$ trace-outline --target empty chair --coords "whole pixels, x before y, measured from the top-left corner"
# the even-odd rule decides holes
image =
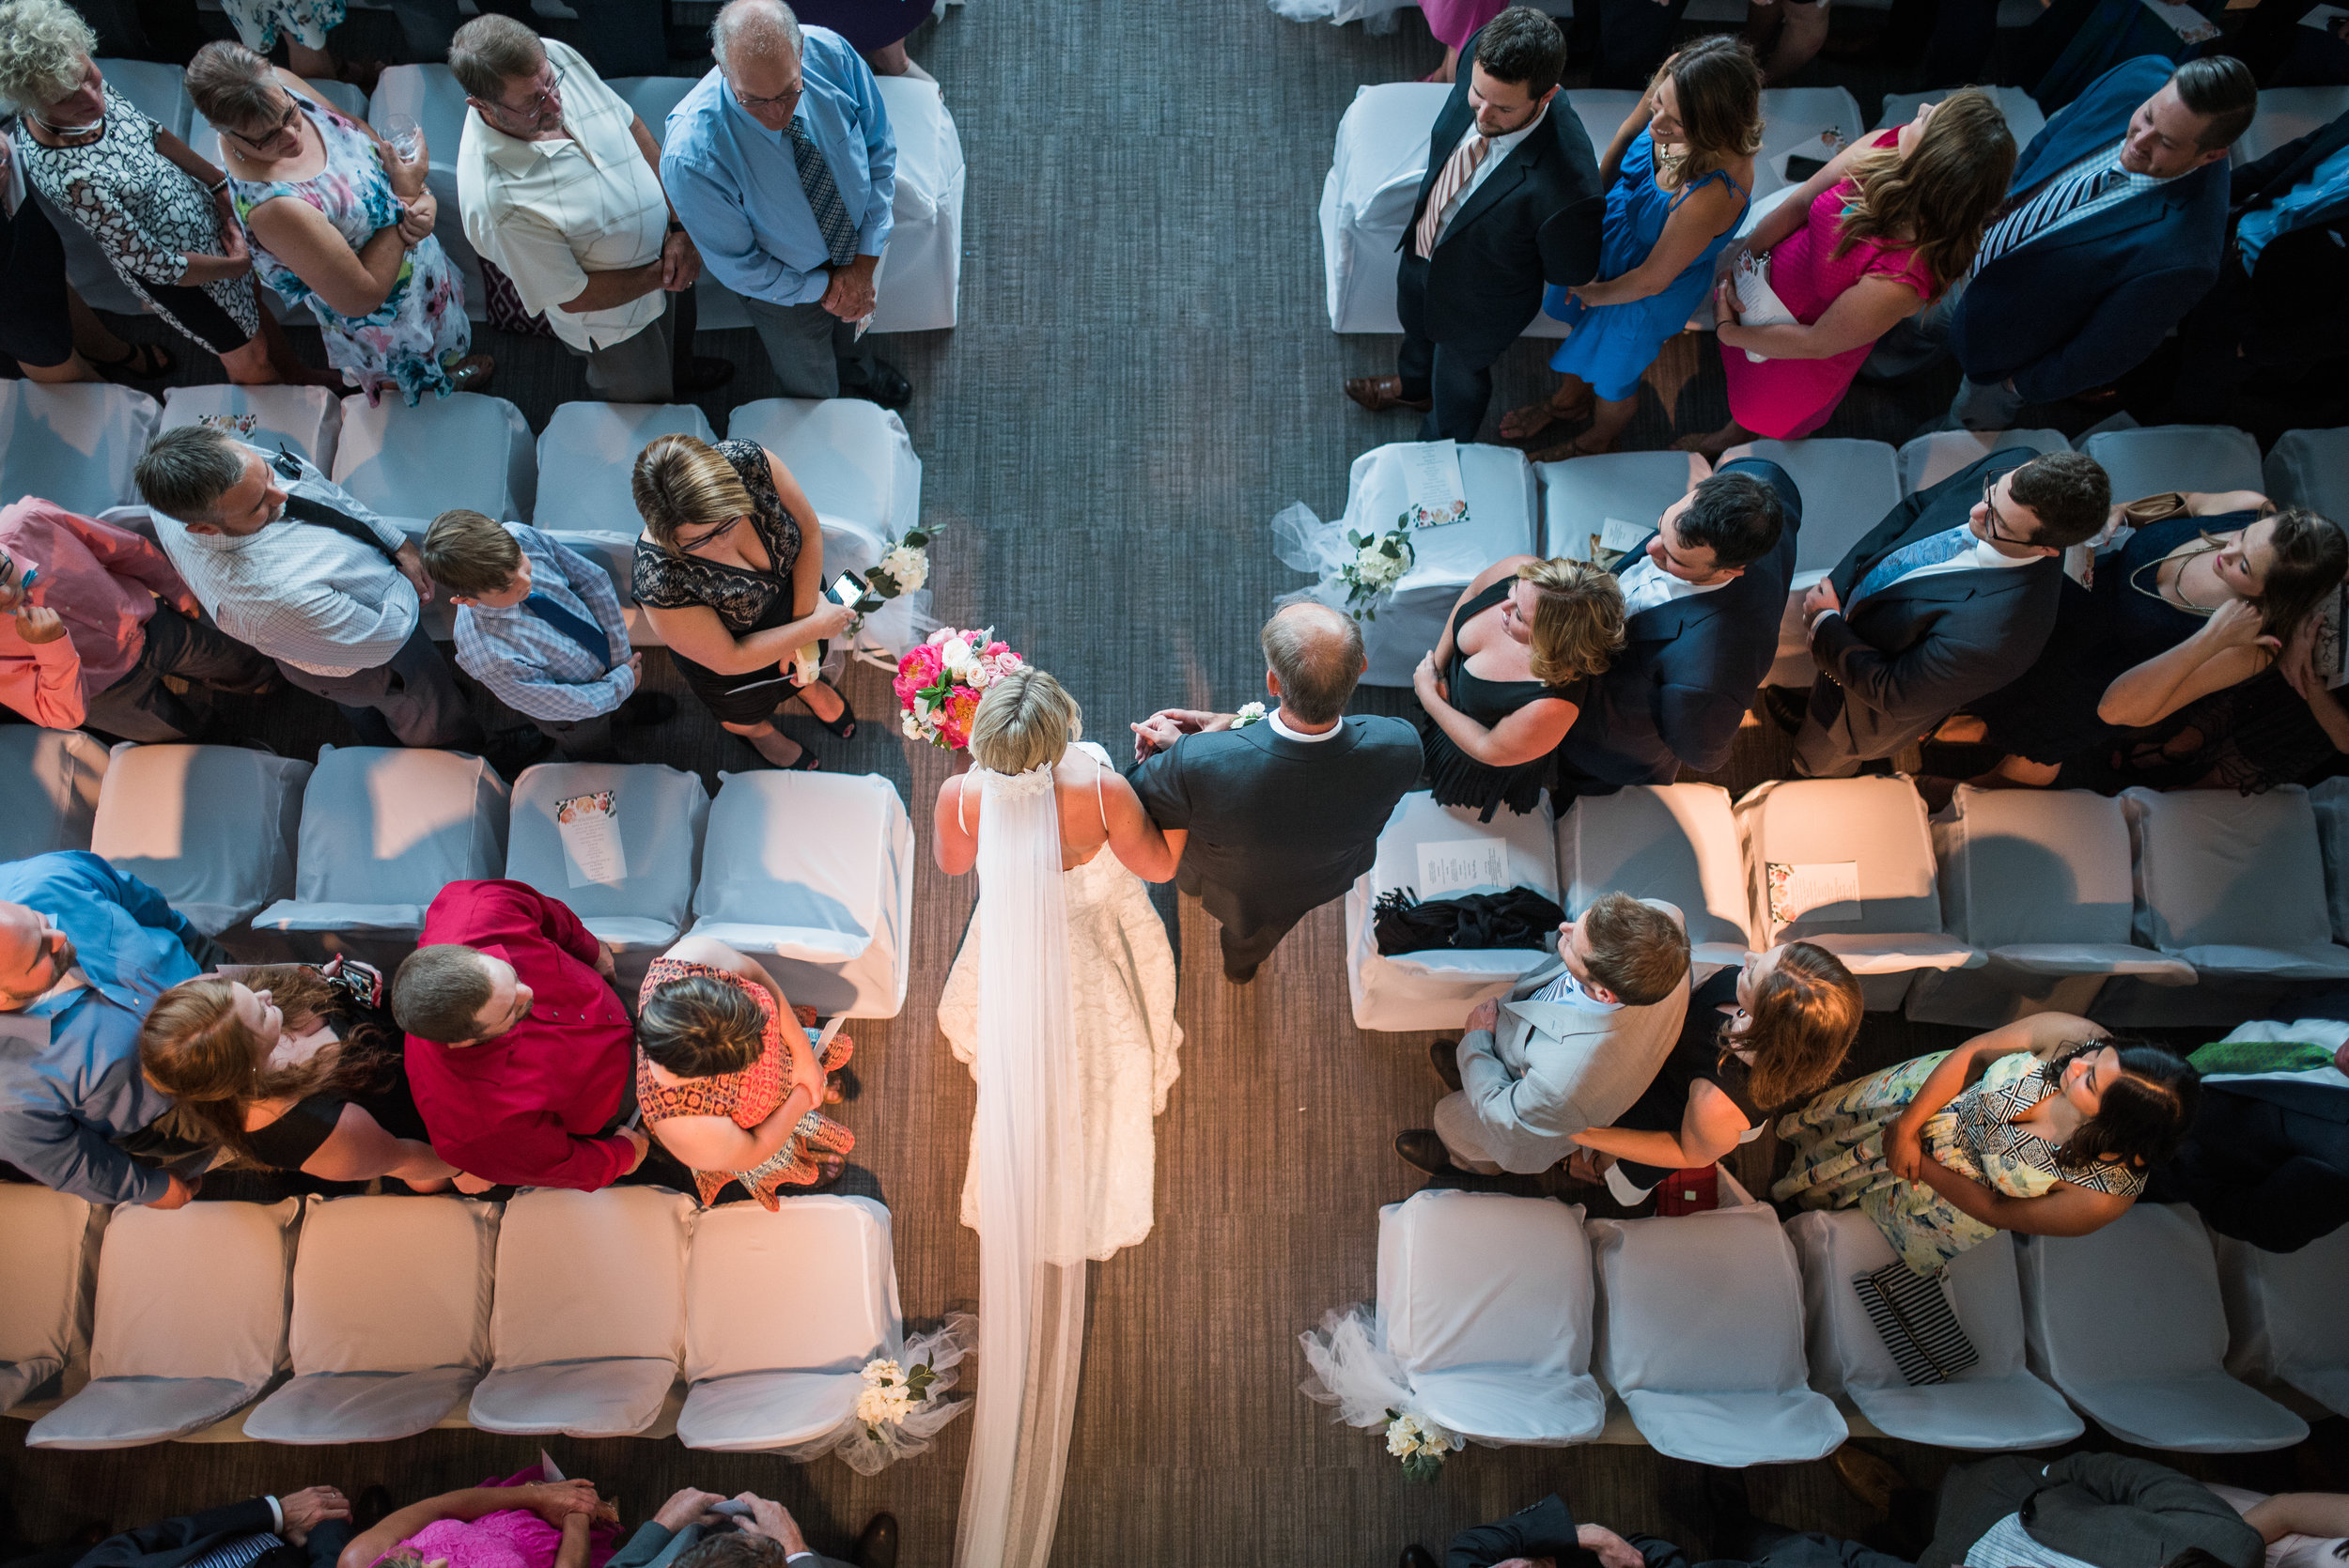
[[[505,871],[507,821],[507,786],[485,762],[464,753],[434,750],[326,746],[304,792],[298,843],[294,896],[268,907],[253,918],[254,927],[288,931],[416,933],[427,908],[448,881],[497,877]]]
[[[200,424],[224,428],[272,456],[282,444],[312,461],[322,473],[333,473],[343,416],[342,401],[322,386],[211,384],[166,389],[158,431]]]
[[[640,76],[609,79],[606,84],[630,106],[644,121],[657,144],[665,141],[665,126],[669,114],[696,83],[697,78],[670,76]]]
[[[424,1432],[460,1405],[488,1367],[497,1206],[455,1197],[355,1196],[309,1200],[293,1273],[290,1356],[294,1375],[246,1416],[243,1434],[262,1441],[306,1444],[394,1440]]]
[[[2249,433],[2234,427],[2173,425],[2105,431],[2086,437],[2079,448],[2107,470],[2114,502],[2124,502],[2167,491],[2259,490],[2263,481],[2258,444]]]
[[[1747,878],[1736,824],[1726,790],[1708,784],[1685,784],[1662,786],[1629,785],[1610,795],[1579,798],[1560,823],[1557,838],[1558,877],[1568,914],[1578,916],[1607,891],[1625,891],[1671,902],[1681,910],[1695,963],[1739,963],[1753,947],[1749,925]]]
[[[800,484],[823,524],[825,570],[830,577],[847,568],[863,572],[878,563],[887,544],[919,523],[922,466],[898,414],[855,397],[822,400],[772,398],[738,406],[729,417],[728,438],[754,442],[782,461]]]
[[[2287,1384],[2339,1414],[2349,1415],[2349,1229],[2344,1227],[2288,1253],[2269,1252],[2230,1237],[2212,1234],[2231,1342],[2226,1366],[2232,1374],[2252,1382]]]
[[[0,1183],[0,1272],[9,1283],[0,1294],[0,1413],[21,1404],[81,1361],[87,1352],[93,1288],[100,1244],[110,1211],[75,1197],[27,1183]]]
[[[502,398],[460,391],[410,407],[392,397],[371,405],[361,394],[343,399],[344,422],[332,477],[363,505],[386,517],[414,524],[410,531],[420,536],[423,525],[441,511],[464,506],[501,520],[520,520],[533,516],[537,477],[531,433],[518,407]]]
[[[630,489],[636,458],[646,444],[661,434],[689,434],[713,443],[717,436],[700,408],[690,404],[622,404],[573,400],[558,405],[537,442],[536,460],[539,482],[532,521],[541,530],[555,533],[615,533],[632,537],[641,532],[642,522]],[[624,604],[630,600],[626,578],[617,582]]]
[[[1549,558],[1595,559],[1598,548],[1619,552],[1629,549],[1653,529],[1663,512],[1711,474],[1711,467],[1702,456],[1678,452],[1601,453],[1536,466],[1542,515],[1539,553]]]
[[[690,1385],[676,1428],[686,1448],[723,1451],[760,1450],[807,1442],[833,1432],[851,1417],[863,1388],[862,1368],[875,1357],[896,1357],[903,1342],[888,1210],[869,1197],[815,1195],[788,1199],[773,1213],[750,1201],[723,1205],[698,1216],[686,1277],[686,1375]]]
[[[1999,450],[2021,447],[2042,455],[2071,450],[2069,441],[2058,430],[2027,428],[1990,432],[1965,430],[1940,430],[1919,436],[1901,446],[1896,455],[1902,496],[1910,496],[1946,479]]]
[[[857,1017],[894,1017],[903,1004],[909,970],[914,840],[910,818],[894,786],[885,777],[760,771],[722,777],[722,788],[710,809],[702,870],[692,899],[693,935],[706,936],[764,959],[795,1005],[813,1005],[820,1015]]]
[[[2270,448],[2263,466],[2266,494],[2280,505],[2301,505],[2336,520],[2349,516],[2349,429],[2304,429],[2284,432]]]
[[[497,1235],[495,1293],[490,1323],[493,1366],[474,1390],[467,1411],[472,1424],[490,1432],[531,1435],[557,1433],[581,1437],[633,1436],[655,1424],[676,1381],[685,1337],[684,1279],[692,1201],[667,1189],[630,1186],[586,1192],[552,1188],[527,1188],[506,1204]]]
[[[1984,88],[1993,97],[2018,148],[2025,147],[2045,127],[2046,118],[2035,101],[2018,86],[2000,86]],[[1888,95],[1884,101],[1874,130],[1898,129],[1913,119],[1919,108],[1927,101],[1938,102],[1959,88],[1948,87],[1922,93]]]
[[[892,232],[875,277],[876,303],[871,331],[888,333],[952,328],[957,321],[961,222],[966,172],[958,133],[937,84],[907,76],[876,78],[897,149]]]
[[[2325,883],[2332,933],[2337,942],[2349,939],[2349,779],[2336,778],[2325,780],[2309,790],[2309,798],[2316,823],[2325,873]]]
[[[2268,88],[2258,93],[2258,108],[2252,124],[2230,149],[2232,163],[2238,166],[2257,162],[2294,141],[2326,126],[2349,110],[2349,88],[2336,85]]]
[[[2309,1434],[2302,1419],[2226,1374],[2222,1366],[2229,1336],[2213,1256],[2200,1221],[2189,1208],[2139,1202],[2117,1220],[2085,1236],[2027,1236],[2016,1240],[2030,1365],[2090,1418],[2123,1441],[2145,1447],[2203,1452],[2256,1451],[2291,1446]],[[2124,1314],[2126,1332],[2116,1331],[2116,1313]]]
[[[97,1449],[135,1446],[183,1436],[218,1422],[259,1395],[287,1362],[290,1228],[300,1212],[298,1200],[269,1205],[234,1202],[198,1202],[171,1212],[122,1204],[108,1223],[99,1260],[89,1384],[32,1425],[24,1442],[34,1448]]]
[[[1505,556],[1534,552],[1538,540],[1539,504],[1532,471],[1521,452],[1513,447],[1463,443],[1456,448],[1469,516],[1459,522],[1409,531],[1415,560],[1363,628],[1368,668],[1362,678],[1369,685],[1409,687],[1416,664],[1436,644],[1463,589],[1483,569]],[[1362,454],[1351,466],[1345,526],[1370,536],[1391,531],[1408,505],[1403,445],[1388,445]]]
[[[313,765],[237,747],[189,745],[125,746],[117,749],[101,795],[90,847],[116,866],[151,885],[202,934],[216,936],[295,892],[296,851],[303,794]]]
[[[1828,572],[1903,499],[1899,465],[1891,447],[1881,442],[1815,437],[1791,442],[1762,440],[1731,448],[1723,456],[1722,464],[1743,458],[1761,458],[1780,464],[1795,482],[1803,499],[1803,520],[1797,545],[1797,572]]]
[[[436,202],[434,235],[462,276],[467,313],[475,322],[487,319],[486,299],[478,256],[465,234],[458,188],[457,161],[467,110],[463,90],[445,63],[389,66],[382,70],[370,100],[366,119],[380,132],[385,132],[396,115],[411,119],[425,132],[428,163],[427,187]]]
[[[2137,941],[2184,960],[2209,979],[2334,980],[2349,977],[2349,948],[2331,940],[2323,861],[2310,794],[2298,785],[2288,785],[2248,797],[2231,792],[2126,790],[2119,797],[2129,827],[2134,866],[2134,932]]]
[[[1876,1225],[1858,1211],[1802,1213],[1784,1224],[1801,1263],[1812,1385],[1829,1397],[1845,1397],[1887,1436],[1958,1449],[1999,1450],[2052,1446],[2080,1436],[2085,1426],[2058,1392],[2026,1370],[2023,1317],[2012,1236],[2002,1234],[1960,1254],[1950,1265],[1942,1287],[1979,1360],[1939,1384],[1910,1385],[1897,1366],[1854,1285],[1855,1279],[1894,1264],[1894,1254]]]
[[[1587,1221],[1600,1291],[1595,1367],[1651,1446],[1669,1456],[1726,1467],[1823,1458],[1845,1438],[1847,1427],[1830,1401],[1805,1384],[1802,1284],[1794,1250],[1767,1205],[1748,1204],[1667,1219]]]
[[[1403,796],[1378,837],[1375,866],[1357,879],[1345,900],[1348,982],[1353,1016],[1358,1028],[1397,1031],[1458,1028],[1477,1002],[1502,996],[1524,976],[1550,965],[1554,955],[1542,948],[1436,949],[1386,955],[1377,951],[1375,910],[1378,900],[1396,890],[1409,890],[1422,899],[1502,893],[1524,886],[1557,903],[1560,891],[1552,846],[1552,820],[1547,798],[1532,815],[1500,811],[1489,823],[1479,823],[1473,809],[1438,805],[1428,791],[1414,791]],[[1440,891],[1427,880],[1442,863],[1472,868],[1464,882],[1455,875]]]
[[[90,849],[96,815],[111,756],[104,746],[84,732],[53,730],[27,724],[0,725],[0,862],[59,850]]]
[[[1808,175],[1789,170],[1788,160],[1794,156],[1827,162],[1845,146],[1862,137],[1864,122],[1854,96],[1843,87],[1766,88],[1760,100],[1765,128],[1764,143],[1755,162],[1755,197],[1766,196],[1779,188],[1801,185]]]
[[[653,952],[674,942],[688,922],[710,800],[698,776],[661,765],[544,764],[528,768],[515,781],[505,874],[567,904],[593,934],[622,955]],[[615,878],[597,878],[567,842],[558,809],[567,801],[607,791],[613,795],[622,855]]]
[[[44,384],[20,380],[0,381],[0,495],[10,501],[27,495],[42,497],[76,513],[92,517],[113,506],[137,502],[132,473],[161,418],[161,405],[146,394],[109,383]]]

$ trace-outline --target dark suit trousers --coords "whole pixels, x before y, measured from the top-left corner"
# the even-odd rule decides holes
[[[1247,971],[1261,964],[1302,917],[1301,913],[1245,930],[1218,920],[1220,945],[1226,971]],[[1205,898],[1206,883],[1186,862],[1177,869],[1176,884],[1179,893]]]
[[[335,703],[358,733],[360,745],[479,750],[483,735],[441,654],[421,624],[388,663],[343,676],[326,676],[280,661],[280,668],[292,684]]]
[[[1423,422],[1419,441],[1454,440],[1470,443],[1477,440],[1492,394],[1491,366],[1507,346],[1506,342],[1488,349],[1437,342],[1425,334],[1428,262],[1406,251],[1399,260],[1397,307],[1405,336],[1396,362],[1406,398],[1432,397],[1434,406]]]
[[[1642,91],[1667,55],[1689,0],[1596,0],[1596,4],[1576,7],[1573,36],[1578,54],[1595,54],[1591,83],[1595,88]]]
[[[1865,759],[1845,720],[1847,694],[1839,683],[1823,673],[1815,678],[1806,717],[1795,741],[1794,765],[1798,775],[1811,778],[1842,778],[1855,776]]]

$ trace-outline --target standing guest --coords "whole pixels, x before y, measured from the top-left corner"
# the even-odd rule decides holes
[[[268,56],[282,35],[292,71],[297,77],[333,80],[342,75],[342,65],[329,51],[327,35],[343,23],[346,15],[345,0],[223,0],[223,7],[244,47],[259,55]]]
[[[2194,1118],[2173,1159],[2155,1172],[2147,1196],[2154,1203],[2190,1203],[2211,1229],[2273,1253],[2295,1251],[2349,1224],[2349,1032],[2338,1019],[2317,1016],[2290,1023],[2253,1023],[2187,1058],[2201,1078],[2201,1091]]]
[[[130,531],[75,514],[39,498],[26,497],[0,512],[0,702],[39,724],[62,730],[89,726],[117,737],[145,743],[193,740],[211,727],[210,691],[265,691],[276,677],[269,660],[202,620],[199,603],[158,546]],[[188,689],[183,696],[167,683],[174,676]]]
[[[567,0],[572,19],[564,25],[564,36],[605,80],[662,75],[669,71],[670,55],[666,8],[639,0]],[[462,22],[458,0],[386,0],[398,22],[408,60],[437,62],[447,59]],[[532,0],[474,0],[477,12],[501,14],[521,21],[538,13]]]
[[[174,329],[220,358],[232,382],[338,384],[336,380],[299,365],[275,320],[260,308],[244,234],[233,212],[224,174],[105,84],[92,58],[96,34],[63,0],[8,0],[0,6],[0,99],[22,105],[12,147],[29,185],[90,233],[125,286]],[[159,375],[168,368],[143,358],[137,374]]]
[[[64,851],[0,865],[0,1012],[28,1022],[0,1032],[0,1157],[45,1186],[100,1203],[135,1203],[170,1210],[193,1198],[195,1181],[132,1158],[133,1154],[168,1157],[195,1152],[150,1130],[172,1104],[142,1078],[137,1056],[140,1024],[162,992],[226,956],[151,888],[87,851]]]
[[[1421,8],[1431,36],[1445,48],[1439,66],[1419,80],[1425,83],[1450,85],[1455,82],[1461,51],[1474,35],[1507,7],[1507,0],[1428,0]]]
[[[218,1568],[221,1564],[246,1563],[263,1568],[333,1568],[352,1538],[351,1505],[337,1488],[320,1484],[281,1496],[264,1496],[114,1534],[72,1560],[72,1568]]]
[[[1401,797],[1416,784],[1423,763],[1419,739],[1408,723],[1395,718],[1344,715],[1366,661],[1361,631],[1352,618],[1319,603],[1299,603],[1280,610],[1261,629],[1268,694],[1279,706],[1262,722],[1243,724],[1235,714],[1168,708],[1135,725],[1137,768],[1128,780],[1168,843],[1181,891],[1196,895],[1220,925],[1224,975],[1245,986],[1289,930],[1311,910],[1343,894],[1375,861],[1377,837]]]
[[[1867,761],[1889,757],[1973,700],[2000,689],[2031,665],[2048,638],[2063,581],[2061,554],[2103,528],[2109,504],[2109,481],[2092,458],[2068,451],[2046,456],[2004,448],[1900,503],[1801,602],[1818,672],[1796,740],[1796,772],[1811,778],[1850,777]],[[1791,729],[1788,714],[1773,701],[1769,710]]]
[[[427,911],[417,950],[401,963],[393,980],[391,1008],[405,1032],[408,1077],[437,1155],[462,1172],[458,1188],[473,1193],[499,1184],[595,1190],[637,1169],[649,1143],[633,1126],[617,1126],[633,1056],[632,1029],[616,991],[614,955],[566,906],[516,880],[459,880],[446,885]]]
[[[101,380],[101,371],[132,379],[148,379],[168,373],[177,364],[170,352],[158,345],[129,346],[105,327],[68,283],[67,263],[55,228],[20,183],[21,167],[9,138],[0,134],[0,355],[14,361],[27,380],[50,383]]]
[[[921,0],[803,0],[792,9],[801,25],[825,27],[842,36],[878,76],[904,77],[933,83],[936,78],[909,57],[903,40],[936,13],[935,7]],[[1494,0],[1476,0],[1489,6]]]
[[[570,762],[617,761],[612,732],[615,725],[658,724],[676,710],[672,699],[641,690],[643,656],[633,650],[606,569],[537,529],[519,523],[499,524],[481,513],[458,508],[436,517],[426,535],[421,554],[428,571],[456,606],[454,637],[459,665],[508,706],[529,719]]]
[[[1499,433],[1511,442],[1533,436],[1554,420],[1582,419],[1596,403],[1595,424],[1580,436],[1533,454],[1534,462],[1612,450],[1636,411],[1641,380],[1667,341],[1680,333],[1706,295],[1719,256],[1750,207],[1754,155],[1762,145],[1761,78],[1750,54],[1723,34],[1697,41],[1666,61],[1610,142],[1600,170],[1607,200],[1601,278],[1570,289],[1550,286],[1544,310],[1573,329],[1549,363],[1566,378],[1546,404],[1528,405],[1503,417]]]
[[[486,389],[495,367],[489,356],[472,355],[461,278],[432,233],[436,203],[427,189],[428,149],[406,162],[369,127],[343,116],[303,83],[235,42],[218,41],[199,51],[186,71],[187,87],[198,110],[219,131],[234,209],[253,241],[253,263],[262,281],[289,301],[309,304],[317,314],[329,363],[372,401],[392,387],[412,407],[426,393]]]
[[[1895,325],[1944,295],[1966,276],[1987,222],[1996,213],[2015,157],[2015,143],[1994,99],[1975,88],[1921,106],[1910,123],[1847,147],[1764,218],[1749,235],[1723,252],[1713,306],[1733,417],[1710,436],[1683,438],[1678,446],[1714,458],[1757,436],[1797,440],[1828,423],[1875,343]],[[1742,260],[1768,257],[1767,286],[1795,321],[1765,326],[1744,322],[1733,273]]]
[[[722,386],[734,372],[729,361],[692,355],[699,256],[670,209],[660,178],[660,148],[646,126],[574,50],[505,16],[487,13],[459,29],[447,57],[470,105],[457,159],[459,196],[467,236],[477,251],[510,278],[527,311],[543,314],[559,342],[585,361],[586,384],[594,398],[619,403],[669,403]]]
[[[1346,381],[1346,396],[1374,413],[1403,407],[1425,411],[1419,440],[1475,441],[1491,396],[1492,365],[1540,310],[1545,283],[1577,286],[1590,282],[1599,266],[1606,201],[1588,135],[1571,109],[1553,104],[1565,58],[1564,39],[1551,18],[1530,7],[1517,4],[1479,30],[1470,47],[1473,68],[1456,84],[1432,128],[1426,174],[1399,250],[1397,307],[1404,334],[1395,374]]]
[[[786,397],[861,396],[891,409],[905,407],[912,391],[903,376],[878,359],[861,331],[875,308],[874,274],[894,223],[896,146],[872,72],[840,36],[821,27],[802,30],[782,0],[727,0],[710,30],[717,64],[670,114],[660,172],[674,207],[712,274],[741,296]]]
[[[1828,32],[1828,0],[1748,0],[1746,36],[1751,47],[1766,57],[1765,77],[1769,85],[1781,87],[1817,54]]]
[[[165,551],[220,629],[272,658],[293,684],[337,704],[365,744],[478,749],[481,733],[422,623],[421,601],[432,593],[416,544],[327,479],[312,463],[283,449],[275,459],[211,427],[188,425],[158,434],[137,464],[135,477]]]
[[[817,513],[786,466],[754,442],[726,440],[712,447],[692,435],[658,437],[640,453],[632,478],[633,497],[646,525],[632,562],[632,590],[691,690],[729,732],[742,737],[776,768],[812,771],[820,759],[774,727],[775,711],[796,695],[825,728],[845,739],[854,735],[858,720],[842,694],[819,675],[802,683],[795,655],[848,629],[851,610],[823,598],[822,536]]]
[[[1626,642],[1604,673],[1591,679],[1579,715],[1559,751],[1553,796],[1609,794],[1626,784],[1671,784],[1683,768],[1707,773],[1724,768],[1746,713],[1773,661],[1797,548],[1802,499],[1790,475],[1766,459],[1744,458],[1725,465],[1662,513],[1655,532],[1613,565],[1625,605]]]
[[[1522,815],[1534,810],[1548,778],[1549,759],[1579,715],[1591,681],[1605,673],[1625,640],[1625,605],[1621,589],[1611,573],[1585,561],[1511,556],[1485,569],[1461,592],[1438,644],[1416,667],[1412,684],[1423,706],[1422,739],[1434,798],[1443,805],[1481,808],[1480,821],[1489,821],[1501,804]]]

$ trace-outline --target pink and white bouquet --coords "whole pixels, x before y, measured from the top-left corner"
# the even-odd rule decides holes
[[[971,630],[941,628],[900,657],[893,686],[901,706],[901,730],[909,737],[957,752],[969,748],[972,719],[987,688],[1024,665],[1021,657],[993,636],[992,629]]]

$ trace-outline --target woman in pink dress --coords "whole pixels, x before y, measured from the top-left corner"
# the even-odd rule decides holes
[[[1509,4],[1511,0],[1419,0],[1425,21],[1435,39],[1445,46],[1445,54],[1439,68],[1420,80],[1424,82],[1448,85],[1455,83],[1461,52],[1472,36]]]
[[[346,1546],[337,1561],[354,1568],[601,1568],[617,1547],[616,1512],[585,1480],[543,1481],[544,1467],[536,1465],[515,1476],[425,1499],[394,1511]]]
[[[1732,421],[1712,434],[1681,439],[1679,447],[1713,458],[1759,435],[1789,441],[1814,433],[1828,422],[1875,341],[1894,325],[1939,298],[1969,271],[1983,230],[2002,201],[2016,157],[2016,146],[1995,101],[1982,90],[1967,89],[1921,106],[1911,123],[1848,147],[1766,215],[1746,239],[1723,252],[1715,290],[1716,321],[1728,383]],[[1767,284],[1796,322],[1764,327],[1742,321],[1732,272],[1746,256],[1767,258]]]

